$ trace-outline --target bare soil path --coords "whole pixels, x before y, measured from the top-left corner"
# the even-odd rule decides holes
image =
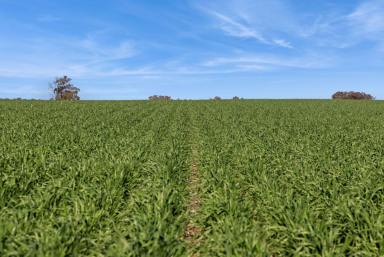
[[[196,251],[196,247],[199,243],[203,231],[200,226],[196,224],[196,218],[200,208],[201,204],[201,200],[199,196],[200,180],[199,172],[198,167],[198,157],[199,155],[198,150],[198,146],[195,141],[192,145],[191,165],[190,174],[188,180],[188,184],[187,188],[190,196],[189,201],[187,205],[187,211],[189,216],[187,224],[185,228],[184,235],[184,239],[188,245],[189,256],[194,257],[200,256]],[[196,135],[193,139],[197,139]],[[196,131],[196,129],[193,130]]]

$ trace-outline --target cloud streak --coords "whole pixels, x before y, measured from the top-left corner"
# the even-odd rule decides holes
[[[347,12],[347,11],[335,13],[318,15],[313,21],[308,21],[311,25],[307,27],[302,27],[300,35],[302,39],[307,42],[309,46],[313,48],[317,46],[324,48],[328,48],[347,49],[355,47],[362,43],[368,43],[366,42],[377,44],[378,50],[384,43],[384,2],[380,0],[368,0],[358,5],[351,11]]]
[[[219,28],[228,34],[235,37],[246,38],[251,38],[255,39],[260,42],[265,44],[269,44],[269,40],[268,42],[260,33],[248,26],[244,24],[242,24],[229,17],[214,11],[210,11],[206,10],[206,12],[210,14],[214,17],[218,19],[220,22]]]
[[[65,74],[70,74],[73,76],[91,76],[95,74],[99,74],[106,70],[112,70],[133,58],[140,53],[132,40],[124,39],[119,42],[109,43],[104,43],[102,39],[98,39],[89,35],[84,38],[61,37],[50,39],[41,38],[37,37],[26,39],[22,42],[17,42],[13,48],[13,51],[3,51],[0,55],[0,77],[50,77]],[[6,42],[2,42],[0,48],[11,48]],[[134,75],[140,73],[132,71]]]
[[[356,10],[347,16],[347,20],[349,21],[353,28],[357,29],[359,34],[365,34],[370,36],[377,33],[384,33],[384,1],[370,1],[363,3],[359,6],[358,6]]]
[[[319,69],[329,67],[334,65],[334,61],[330,58],[323,58],[318,56],[310,55],[302,57],[282,57],[270,55],[239,55],[241,56],[226,57],[216,58],[208,61],[204,63],[205,66],[210,67],[224,66],[231,65],[237,67],[243,68],[245,70],[249,69],[253,69],[263,71],[273,70],[287,68],[310,69]]]
[[[284,39],[270,39],[266,36],[259,30],[255,24],[252,24],[251,20],[248,15],[242,14],[238,15],[234,14],[231,15],[222,13],[218,10],[214,10],[210,8],[203,6],[199,6],[198,9],[213,18],[216,22],[215,27],[219,29],[228,35],[233,37],[245,39],[253,39],[262,44],[281,47],[286,48],[293,48],[291,44],[288,40]]]

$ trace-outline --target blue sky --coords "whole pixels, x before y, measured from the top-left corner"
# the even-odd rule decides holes
[[[49,99],[48,84],[54,77],[67,74],[81,90],[80,95],[82,99],[142,99],[154,94],[170,95],[174,98],[209,98],[217,95],[223,97],[240,96],[246,98],[329,98],[332,93],[338,90],[357,90],[373,94],[379,99],[384,99],[384,0],[307,0],[108,0],[68,0],[64,1],[42,0],[0,0],[0,98],[15,97]]]

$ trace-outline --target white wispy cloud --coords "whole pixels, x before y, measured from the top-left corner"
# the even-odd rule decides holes
[[[364,42],[372,42],[377,44],[379,50],[384,43],[384,1],[380,0],[367,0],[355,7],[352,11],[348,11],[333,13],[333,12],[321,14],[312,21],[310,26],[303,26],[300,34],[304,41],[305,40],[314,47],[316,46],[342,49],[346,49],[357,45]]]
[[[283,68],[314,69],[329,67],[335,64],[333,58],[325,58],[320,56],[314,55],[308,55],[301,57],[285,57],[270,55],[253,55],[243,55],[227,57],[214,58],[205,62],[204,65],[208,67],[225,66],[229,65],[235,67],[242,68],[245,70],[252,69],[260,71],[280,69]]]
[[[380,0],[373,0],[371,1],[367,1],[359,5],[353,12],[346,16],[346,22],[349,27],[351,37],[355,43],[358,43],[366,41],[372,42],[376,44],[375,51],[380,54],[384,53],[384,1]]]
[[[127,40],[122,42],[120,42],[114,45],[104,45],[100,43],[96,40],[91,38],[87,38],[73,43],[74,47],[82,49],[92,57],[100,62],[107,61],[115,60],[124,59],[132,57],[138,53],[137,49],[135,49],[134,44],[131,40]]]
[[[248,39],[253,39],[262,44],[276,46],[289,49],[297,48],[292,42],[299,41],[301,46],[309,49],[318,47],[323,48],[345,49],[355,46],[359,43],[369,41],[377,44],[376,51],[384,48],[384,0],[367,0],[360,3],[351,11],[347,9],[343,9],[333,10],[331,5],[322,9],[317,13],[313,13],[303,14],[294,9],[287,1],[275,0],[261,0],[257,1],[247,0],[239,0],[217,1],[213,0],[208,2],[200,2],[199,10],[213,18],[215,22],[215,27],[226,33],[229,36]]]
[[[293,48],[292,44],[288,41],[283,39],[274,39],[273,42],[277,45],[281,46],[282,47],[289,48]]]
[[[373,1],[368,1],[358,6],[356,10],[347,16],[347,18],[351,25],[358,30],[358,33],[372,35],[370,34],[383,33],[384,31],[384,1],[380,0],[375,0]]]
[[[13,50],[8,52],[4,51],[0,53],[0,76],[5,77],[50,77],[65,74],[70,74],[74,76],[90,76],[115,69],[118,63],[134,57],[140,53],[132,40],[128,39],[121,40],[115,43],[104,43],[103,40],[89,35],[83,38],[60,37],[47,39],[36,37],[27,39],[14,43]],[[6,42],[1,42],[0,49],[9,47]],[[138,74],[141,72],[133,70],[132,74]]]
[[[274,39],[265,31],[271,29],[271,25],[255,19],[260,13],[259,6],[253,6],[252,3],[245,0],[235,2],[230,0],[231,6],[228,8],[223,8],[220,1],[219,4],[202,4],[197,7],[198,9],[212,18],[215,22],[214,26],[224,32],[228,35],[234,37],[246,39],[253,39],[265,45],[272,45],[285,48],[292,48],[292,44],[286,39]],[[256,9],[257,13],[253,14],[244,6],[248,6],[251,9]],[[265,6],[269,6],[267,3]]]
[[[376,44],[376,51],[381,54],[384,52],[384,1],[380,0],[374,0],[365,2],[360,5],[351,13],[345,17],[346,23],[348,25],[350,37],[355,44],[366,41],[372,42]]]
[[[210,14],[214,17],[218,19],[220,21],[219,28],[224,31],[230,35],[235,37],[246,38],[252,38],[257,40],[262,43],[266,44],[270,44],[269,43],[261,34],[251,27],[236,21],[228,16],[225,15],[217,12],[213,11],[206,10],[206,12]]]
[[[68,74],[72,77],[79,78],[98,78],[127,77],[150,78],[159,78],[169,76],[209,75],[214,74],[227,74],[245,71],[244,67],[240,67],[240,65],[231,67],[216,67],[208,68],[204,65],[185,64],[176,66],[162,68],[149,66],[136,68],[114,67],[106,67],[102,65],[91,65],[71,64],[59,66],[53,65],[49,68],[41,69],[40,65],[32,65],[26,65],[15,67],[11,67],[6,69],[0,67],[0,77],[21,78],[44,78],[50,79],[56,76]],[[165,63],[158,66],[165,66]],[[48,64],[43,66],[48,67]]]

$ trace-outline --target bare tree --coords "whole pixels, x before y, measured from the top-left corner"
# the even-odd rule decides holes
[[[51,86],[51,89],[53,93],[55,101],[56,100],[80,100],[80,98],[78,94],[81,90],[77,87],[76,87],[71,83],[72,79],[67,76],[62,76],[64,77],[60,77],[56,78]]]

